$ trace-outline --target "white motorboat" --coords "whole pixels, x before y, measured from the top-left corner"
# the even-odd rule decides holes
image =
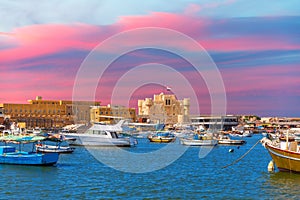
[[[214,139],[210,136],[195,134],[193,138],[180,138],[181,144],[189,146],[216,146],[218,144],[218,140]]]
[[[233,137],[239,136],[240,137],[251,137],[253,135],[253,131],[246,126],[238,126],[236,127],[232,127],[232,133],[230,135]]]
[[[37,152],[48,153],[64,153],[62,154],[72,153],[75,149],[75,148],[67,146],[54,145],[42,144],[37,144],[36,146],[36,150]]]
[[[201,140],[189,139],[181,139],[180,138],[181,144],[189,146],[216,146],[218,144],[218,140],[210,139]]]
[[[245,142],[247,141],[243,140],[230,139],[230,137],[222,135],[220,136],[219,136],[218,140],[218,144],[229,145],[242,145],[247,143]]]
[[[118,132],[122,132],[122,128],[121,126],[124,122],[124,120],[120,120],[117,124],[113,125],[109,125],[101,123],[95,123],[93,126],[83,133],[65,133],[66,140],[68,141],[70,145],[89,146],[111,146],[128,147],[133,146],[138,143],[137,142],[136,140],[131,137],[123,137],[117,134]],[[69,137],[76,139],[77,140],[68,140]]]

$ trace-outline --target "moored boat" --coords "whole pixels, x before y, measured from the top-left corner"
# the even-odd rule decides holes
[[[226,136],[220,136],[218,139],[218,144],[227,145],[241,145],[246,144],[246,141],[244,140],[231,139],[230,137]]]
[[[70,145],[87,146],[93,146],[110,147],[114,146],[123,147],[129,147],[133,146],[137,144],[137,141],[131,137],[123,137],[120,135],[118,135],[118,132],[122,132],[122,128],[121,125],[123,124],[124,120],[119,120],[121,121],[117,124],[113,125],[108,125],[101,123],[96,123],[84,133],[65,133],[65,139]],[[72,140],[67,139],[72,137]]]
[[[187,139],[182,138],[181,140],[180,138],[181,144],[189,146],[216,146],[218,144],[218,140],[210,139],[201,140]]]
[[[180,140],[181,144],[189,146],[216,146],[218,144],[218,140],[214,139],[212,138],[214,137],[203,135],[195,134],[193,138],[180,138]]]
[[[150,142],[161,143],[167,143],[174,142],[176,140],[176,136],[170,132],[168,131],[158,131],[154,133],[149,135],[148,138]]]
[[[286,138],[287,138],[285,142],[283,140],[277,141],[272,141],[268,138],[264,138],[260,141],[263,145],[268,151],[279,171],[284,171],[295,172],[300,173],[300,148],[297,141],[286,136]]]
[[[232,127],[232,129],[231,133],[228,133],[233,137],[251,137],[253,134],[253,132],[248,126],[244,125],[246,126],[242,126],[238,125],[240,126]]]
[[[4,164],[25,165],[52,165],[56,164],[59,158],[59,154],[58,153],[54,153],[44,154],[42,153],[22,151],[21,148],[22,145],[19,145],[21,149],[17,150],[15,146],[2,145],[4,146],[0,146],[0,164]],[[24,144],[29,143],[34,143],[43,139],[45,137],[28,136],[24,137],[20,136],[5,136],[0,138],[1,141],[7,143],[9,142],[14,143]]]
[[[50,153],[57,153],[64,154],[73,153],[75,149],[74,147],[64,146],[56,145],[40,144],[36,144],[36,150],[37,152]]]

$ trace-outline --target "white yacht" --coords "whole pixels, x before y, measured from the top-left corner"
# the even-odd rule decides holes
[[[70,145],[89,146],[111,146],[128,147],[133,146],[137,143],[135,139],[129,137],[123,137],[117,134],[123,130],[121,126],[124,122],[124,120],[120,120],[117,124],[113,125],[109,125],[101,123],[95,123],[93,126],[83,133],[66,133],[64,134],[67,140],[69,139],[67,138],[74,138],[77,140],[70,140],[69,143]]]

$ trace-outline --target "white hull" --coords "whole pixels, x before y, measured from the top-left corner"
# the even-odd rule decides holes
[[[248,130],[244,131],[244,132],[242,136],[245,137],[250,137],[254,134],[253,133],[251,130]]]
[[[224,139],[220,139],[218,142],[218,144],[231,145],[242,145],[246,143],[244,140],[238,140]]]
[[[92,134],[79,134],[73,133],[75,134],[68,134],[64,135],[68,138],[69,137],[76,138],[76,140],[74,141],[69,141],[70,146],[71,145],[84,146],[114,146],[127,147],[135,145],[133,140],[132,140],[129,138],[106,138],[102,135]]]
[[[214,146],[218,144],[218,140],[199,140],[185,139],[181,139],[181,143],[184,145],[191,146]]]
[[[74,150],[74,148],[70,147],[62,146],[46,145],[36,145],[36,148],[37,152],[51,153],[55,152],[56,153],[72,153]]]

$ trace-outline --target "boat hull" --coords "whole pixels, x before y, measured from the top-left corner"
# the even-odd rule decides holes
[[[173,142],[177,139],[174,137],[175,138],[170,138],[156,137],[151,137],[153,138],[148,138],[150,142],[161,143],[168,143]]]
[[[67,154],[71,153],[76,149],[72,147],[59,146],[47,145],[43,145],[41,146],[37,145],[36,147],[36,151],[38,152],[47,153],[52,153]]]
[[[0,157],[0,163],[3,164],[23,165],[53,165],[57,163],[58,159],[59,158],[58,153],[41,154],[37,153],[29,154],[26,152],[15,152],[17,153],[12,153],[2,154]]]
[[[218,139],[218,144],[227,145],[242,145],[246,143],[246,141],[242,140],[234,140],[228,139],[230,140],[226,139],[220,139],[219,141]]]
[[[70,141],[67,140],[70,145],[79,146],[93,146],[98,147],[96,146],[103,147],[111,147],[115,146],[122,147],[129,147],[135,145],[134,141],[131,140],[131,138],[104,138],[98,135],[86,134],[70,134],[65,136],[70,137],[77,139],[76,140]]]
[[[298,152],[294,152],[286,150],[283,150],[279,148],[266,144],[265,146],[267,149],[279,171],[288,171],[293,172],[300,173],[300,153]]]
[[[189,146],[216,146],[218,144],[218,140],[195,140],[185,139],[181,139],[181,144]]]

